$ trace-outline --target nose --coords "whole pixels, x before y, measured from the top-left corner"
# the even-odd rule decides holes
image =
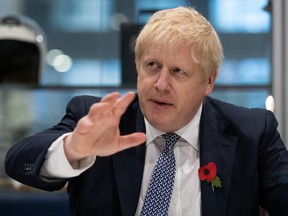
[[[154,85],[155,88],[160,91],[168,91],[170,89],[171,85],[171,75],[167,69],[163,68],[162,69],[159,73],[157,77],[157,79]]]

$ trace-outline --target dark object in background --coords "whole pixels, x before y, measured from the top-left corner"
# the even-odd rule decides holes
[[[122,85],[126,87],[134,87],[136,86],[137,78],[137,74],[135,61],[134,50],[134,44],[137,37],[141,29],[142,25],[138,24],[124,23],[121,26],[120,30],[121,34],[121,63],[122,81]]]
[[[0,84],[38,84],[41,78],[43,68],[44,64],[45,46],[44,34],[36,22],[27,17],[16,15],[10,15],[4,17],[0,19]]]
[[[26,42],[9,40],[0,40],[0,83],[37,83],[39,79],[39,57],[40,53],[38,49],[35,44],[30,43]]]
[[[69,203],[67,194],[65,192],[61,193],[37,192],[0,192],[0,202],[1,216],[50,216],[69,216]]]

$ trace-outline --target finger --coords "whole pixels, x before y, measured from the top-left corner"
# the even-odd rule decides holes
[[[117,99],[115,103],[113,104],[112,111],[114,114],[115,115],[119,117],[122,116],[122,115],[125,111],[129,105],[133,100],[135,96],[135,93],[133,92],[128,92],[128,93],[121,97],[122,98]]]
[[[119,143],[119,148],[118,150],[120,151],[133,147],[137,146],[141,144],[145,143],[146,139],[146,137],[145,133],[137,132],[127,135],[121,136]]]
[[[108,94],[101,99],[101,103],[102,102],[112,103],[112,104],[120,97],[120,93],[118,92],[113,92],[109,94]]]
[[[100,102],[96,103],[95,103],[91,106],[89,111],[88,114],[91,118],[93,118],[101,116],[106,111],[108,111],[120,96],[120,93],[118,92],[113,92],[109,94],[108,94],[101,99]]]
[[[101,103],[96,103],[91,106],[89,111],[87,115],[88,118],[92,120],[93,119],[97,119],[98,117],[98,120],[101,116],[105,115],[106,112],[111,110],[111,105],[109,103],[103,102],[99,102]]]

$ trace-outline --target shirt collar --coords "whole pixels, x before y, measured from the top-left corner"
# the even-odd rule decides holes
[[[197,150],[199,150],[199,131],[200,119],[202,111],[202,104],[201,104],[196,114],[192,120],[185,126],[174,132],[177,134]],[[150,144],[153,140],[165,133],[166,132],[161,131],[154,127],[148,122],[146,118],[144,118],[146,130],[146,135],[147,139],[146,141],[146,145]]]

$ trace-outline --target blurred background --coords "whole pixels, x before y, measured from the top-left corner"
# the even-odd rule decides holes
[[[219,34],[223,44],[225,57],[223,64],[220,70],[213,96],[222,100],[246,107],[266,108],[266,101],[273,110],[275,97],[276,99],[276,112],[280,124],[279,128],[285,139],[285,91],[285,60],[282,55],[285,50],[283,44],[285,33],[280,31],[287,23],[282,20],[286,18],[287,5],[284,1],[254,0],[88,0],[59,0],[55,1],[47,0],[0,0],[0,18],[12,15],[23,15],[35,21],[39,26],[41,38],[37,37],[35,43],[40,50],[39,67],[34,78],[24,81],[20,79],[24,72],[19,67],[19,74],[14,75],[14,80],[4,79],[8,74],[7,70],[0,67],[0,169],[1,189],[7,191],[19,190],[19,185],[15,182],[11,185],[12,180],[7,177],[4,172],[3,162],[7,149],[18,140],[24,137],[47,128],[57,123],[65,112],[66,104],[73,96],[83,94],[96,95],[100,96],[112,91],[119,91],[123,93],[129,90],[135,90],[136,84],[136,78],[131,45],[140,28],[155,11],[182,5],[195,7],[199,11],[210,21]],[[1,23],[0,25],[0,51],[1,47]],[[275,18],[275,10],[279,10]],[[274,96],[271,100],[270,94]],[[5,59],[5,55],[0,58]],[[27,58],[28,53],[24,54]]]

